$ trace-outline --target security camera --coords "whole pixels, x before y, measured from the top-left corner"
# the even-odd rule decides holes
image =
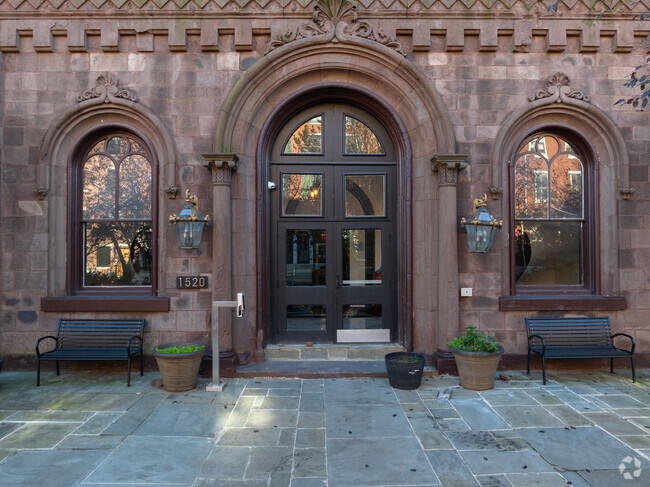
[[[267,184],[267,186],[269,190],[273,190],[276,189],[276,184],[274,182],[270,181],[268,181]]]

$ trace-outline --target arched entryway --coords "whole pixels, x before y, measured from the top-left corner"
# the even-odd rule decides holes
[[[225,277],[214,283],[214,300],[230,299],[235,290],[246,291],[248,308],[245,316],[234,325],[222,324],[222,343],[229,343],[240,356],[271,342],[274,298],[271,292],[272,279],[281,273],[272,269],[272,224],[272,200],[280,189],[271,172],[274,145],[282,129],[291,130],[289,120],[318,104],[341,104],[363,111],[362,119],[385,129],[388,143],[394,145],[395,197],[395,274],[396,304],[389,337],[408,348],[433,353],[449,334],[457,332],[458,306],[438,307],[439,294],[451,287],[447,281],[457,281],[457,269],[441,277],[440,268],[455,258],[455,245],[447,244],[447,234],[455,236],[455,194],[450,200],[453,215],[442,226],[436,223],[440,213],[438,180],[459,166],[453,158],[436,164],[437,174],[432,171],[431,156],[455,154],[456,150],[452,127],[443,101],[431,83],[400,53],[380,43],[359,37],[345,38],[337,43],[316,37],[297,40],[272,51],[250,68],[231,91],[221,111],[215,138],[214,153],[205,157],[212,162],[215,185],[230,184],[230,179],[221,176],[221,171],[232,172],[232,245],[216,245],[213,257],[214,274]],[[232,272],[225,276],[223,262],[232,261]],[[214,225],[214,240],[220,241],[223,231]],[[448,328],[442,336],[438,328],[439,320]],[[268,182],[275,182],[277,189],[269,191]],[[215,202],[222,191],[215,189]],[[335,341],[338,331],[327,340]]]
[[[385,343],[398,338],[396,311],[399,268],[397,260],[397,156],[389,133],[379,120],[366,111],[350,104],[336,103],[318,103],[292,116],[278,132],[270,153],[268,172],[273,190],[270,196],[271,320],[271,340],[277,343],[303,343],[307,341],[323,343]]]

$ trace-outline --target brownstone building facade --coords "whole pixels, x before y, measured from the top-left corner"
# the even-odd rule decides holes
[[[632,3],[459,0],[304,0],[0,0],[1,286],[0,352],[10,364],[33,354],[34,339],[53,331],[60,318],[146,318],[145,349],[164,342],[194,340],[209,345],[212,302],[232,300],[239,290],[246,295],[247,310],[243,318],[222,317],[221,351],[232,351],[243,365],[266,348],[297,344],[386,344],[426,353],[434,362],[444,356],[447,342],[469,323],[495,336],[512,358],[526,354],[525,316],[610,316],[615,330],[633,334],[642,358],[650,349],[650,273],[650,126],[649,113],[614,104],[629,94],[623,80],[650,53],[650,26],[638,16],[650,8],[648,0]],[[487,209],[504,224],[488,254],[470,253],[460,218],[472,214],[472,201],[487,194]],[[168,217],[179,212],[188,189],[210,220],[198,249],[182,249]],[[178,277],[203,276],[204,288],[181,289]],[[460,288],[471,288],[471,296],[461,297]]]

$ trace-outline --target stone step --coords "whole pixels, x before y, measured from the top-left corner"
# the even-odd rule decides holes
[[[266,361],[273,361],[383,361],[386,354],[394,352],[404,351],[404,348],[398,344],[315,344],[311,347],[304,344],[286,344],[284,345],[268,345],[265,351]]]

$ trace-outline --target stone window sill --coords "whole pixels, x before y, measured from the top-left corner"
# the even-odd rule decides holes
[[[626,300],[625,296],[574,295],[570,296],[562,295],[554,295],[532,296],[521,295],[519,296],[501,296],[499,299],[499,310],[504,311],[611,311],[622,310],[626,309]]]
[[[170,308],[170,301],[168,297],[141,296],[65,296],[63,297],[49,297],[41,298],[41,310],[47,312],[89,312],[93,311],[102,312],[112,311],[127,312],[167,312]]]

